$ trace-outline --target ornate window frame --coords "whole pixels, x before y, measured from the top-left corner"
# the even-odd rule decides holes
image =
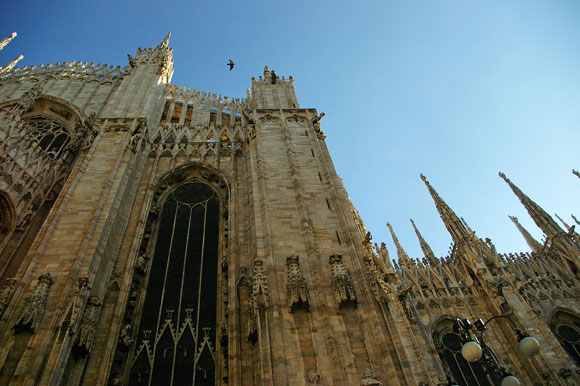
[[[228,363],[227,359],[228,345],[228,277],[229,235],[230,219],[229,215],[230,183],[221,172],[205,164],[199,163],[191,163],[172,170],[161,177],[153,190],[150,207],[139,250],[139,255],[134,264],[133,285],[130,291],[123,324],[118,342],[116,357],[124,362],[121,372],[113,370],[110,375],[111,383],[116,384],[129,384],[131,370],[139,344],[135,339],[139,329],[148,284],[150,277],[149,264],[155,250],[161,222],[161,213],[163,206],[172,193],[180,187],[190,183],[196,182],[208,185],[213,189],[219,201],[219,223],[217,257],[217,281],[216,340],[214,349],[216,353],[216,384],[221,384],[223,379],[228,379]]]

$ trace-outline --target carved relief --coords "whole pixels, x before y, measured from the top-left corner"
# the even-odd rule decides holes
[[[272,115],[269,113],[264,116],[263,116],[258,119],[262,122],[269,123],[278,123],[280,120],[280,118]]]
[[[290,256],[286,258],[287,274],[287,281],[286,285],[287,293],[287,301],[290,312],[293,312],[299,308],[302,307],[308,310],[309,308],[309,296],[306,281],[300,269],[299,262],[299,256]]]
[[[302,116],[295,113],[295,114],[292,115],[286,118],[286,121],[290,123],[297,123],[306,122],[306,118]]]
[[[24,302],[24,306],[20,313],[20,315],[14,327],[17,333],[23,330],[28,329],[35,332],[40,324],[45,311],[49,289],[54,282],[54,281],[50,274],[46,273],[39,277],[33,294],[27,297]]]
[[[342,259],[342,255],[331,255],[329,261],[331,266],[332,282],[332,286],[337,304],[341,307],[348,304],[356,305],[357,301],[351,276],[349,272],[344,265]]]

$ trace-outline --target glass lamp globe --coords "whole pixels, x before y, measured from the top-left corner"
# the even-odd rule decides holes
[[[503,378],[501,382],[501,386],[520,386],[520,384],[519,380],[515,377],[511,375],[508,375]]]
[[[479,360],[482,356],[482,350],[480,346],[480,345],[473,341],[469,341],[462,346],[461,353],[464,359],[465,359],[469,362],[475,362]]]
[[[527,336],[519,340],[518,347],[519,345],[519,350],[524,354],[530,357],[534,356],[538,354],[540,350],[540,346],[538,341],[534,338],[529,336]]]

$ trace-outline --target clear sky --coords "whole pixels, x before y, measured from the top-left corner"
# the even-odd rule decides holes
[[[501,170],[551,215],[557,213],[572,225],[571,213],[580,218],[580,179],[570,172],[580,166],[580,1],[491,0],[483,1],[452,0],[302,1],[58,1],[35,1],[10,1],[2,6],[1,38],[15,31],[20,35],[0,53],[0,63],[6,63],[22,53],[26,58],[18,65],[36,65],[54,62],[78,60],[125,66],[138,47],[155,47],[170,30],[175,62],[174,84],[243,99],[253,76],[260,76],[266,64],[280,76],[293,75],[300,104],[327,113],[321,124],[338,173],[376,242],[386,241],[392,258],[397,256],[385,224],[389,220],[410,256],[421,257],[421,252],[408,218],[412,217],[437,255],[445,256],[451,240],[419,175],[422,171],[455,212],[464,218],[480,237],[490,237],[500,252],[530,251],[507,215],[515,215],[538,240],[542,236],[507,185],[496,174]],[[230,57],[237,63],[232,73],[225,66]]]

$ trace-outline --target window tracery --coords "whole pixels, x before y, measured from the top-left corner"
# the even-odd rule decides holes
[[[580,318],[570,313],[563,311],[558,311],[553,317],[550,325],[554,334],[566,352],[575,363],[580,366]]]
[[[197,182],[190,182],[179,187],[170,193],[163,206],[154,255],[150,271],[137,339],[129,385],[148,384],[181,385],[188,384],[204,386],[215,384],[217,372],[216,346],[218,249],[220,208],[218,196],[210,186]]]
[[[36,116],[38,117],[29,118],[24,121],[24,124],[33,143],[35,144],[45,151],[48,156],[56,160],[61,156],[70,139],[70,133],[63,125],[56,121],[47,117],[41,116]]]

